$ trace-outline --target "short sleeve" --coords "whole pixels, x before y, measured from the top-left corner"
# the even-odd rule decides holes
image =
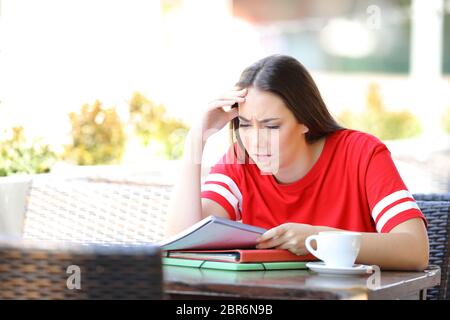
[[[422,218],[426,226],[427,224],[426,219],[411,194],[407,189],[392,159],[389,151],[384,144],[380,143],[374,147],[374,151],[368,163],[365,182],[367,197],[369,204],[373,221],[375,222],[377,231],[383,233],[388,233],[396,226],[410,219],[417,218]]]
[[[225,155],[220,159],[218,163],[213,166],[209,174],[204,180],[201,191],[201,198],[204,198],[212,200],[221,205],[228,213],[231,220],[241,220],[242,204],[242,194],[239,185],[242,167],[236,160],[233,147],[231,147]]]

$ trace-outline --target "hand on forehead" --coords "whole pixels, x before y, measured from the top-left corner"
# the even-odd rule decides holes
[[[270,92],[264,91],[252,87],[249,88],[247,93],[245,102],[239,104],[239,115],[240,117],[250,121],[260,121],[271,118],[282,118],[286,117],[289,112],[282,99],[278,96]]]

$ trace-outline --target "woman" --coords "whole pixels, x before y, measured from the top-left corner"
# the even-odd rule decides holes
[[[385,145],[378,139],[368,134],[340,127],[329,113],[312,78],[306,69],[292,57],[276,55],[262,59],[244,70],[235,89],[211,102],[202,117],[201,125],[194,127],[188,135],[180,180],[175,189],[172,205],[169,213],[168,234],[177,233],[211,214],[270,229],[259,238],[258,248],[283,248],[299,255],[307,254],[304,241],[310,235],[329,230],[346,230],[362,232],[362,241],[357,263],[379,266],[384,269],[423,270],[427,266],[429,249],[425,218],[404,184]],[[230,121],[235,142],[221,160],[214,167],[200,190],[201,157],[205,143],[211,133],[224,127]]]

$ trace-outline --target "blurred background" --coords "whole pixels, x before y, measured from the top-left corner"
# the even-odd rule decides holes
[[[269,54],[280,53],[294,56],[310,70],[331,112],[345,126],[372,133],[387,143],[398,168],[409,189],[414,193],[450,192],[450,0],[161,0],[0,0],[0,176],[15,176],[50,172],[63,175],[104,175],[143,180],[162,180],[169,183],[176,176],[177,160],[182,154],[185,135],[210,100],[233,86],[246,66]],[[204,159],[205,172],[218,160],[228,146],[228,134],[225,129],[207,143]]]

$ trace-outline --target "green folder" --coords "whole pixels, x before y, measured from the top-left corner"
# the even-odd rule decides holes
[[[268,270],[274,270],[297,269],[307,269],[306,264],[308,262],[277,262],[255,263],[244,263],[222,262],[199,260],[163,257],[161,262],[165,265],[180,266],[198,268],[215,269],[237,271],[244,271],[257,270],[261,271]]]

